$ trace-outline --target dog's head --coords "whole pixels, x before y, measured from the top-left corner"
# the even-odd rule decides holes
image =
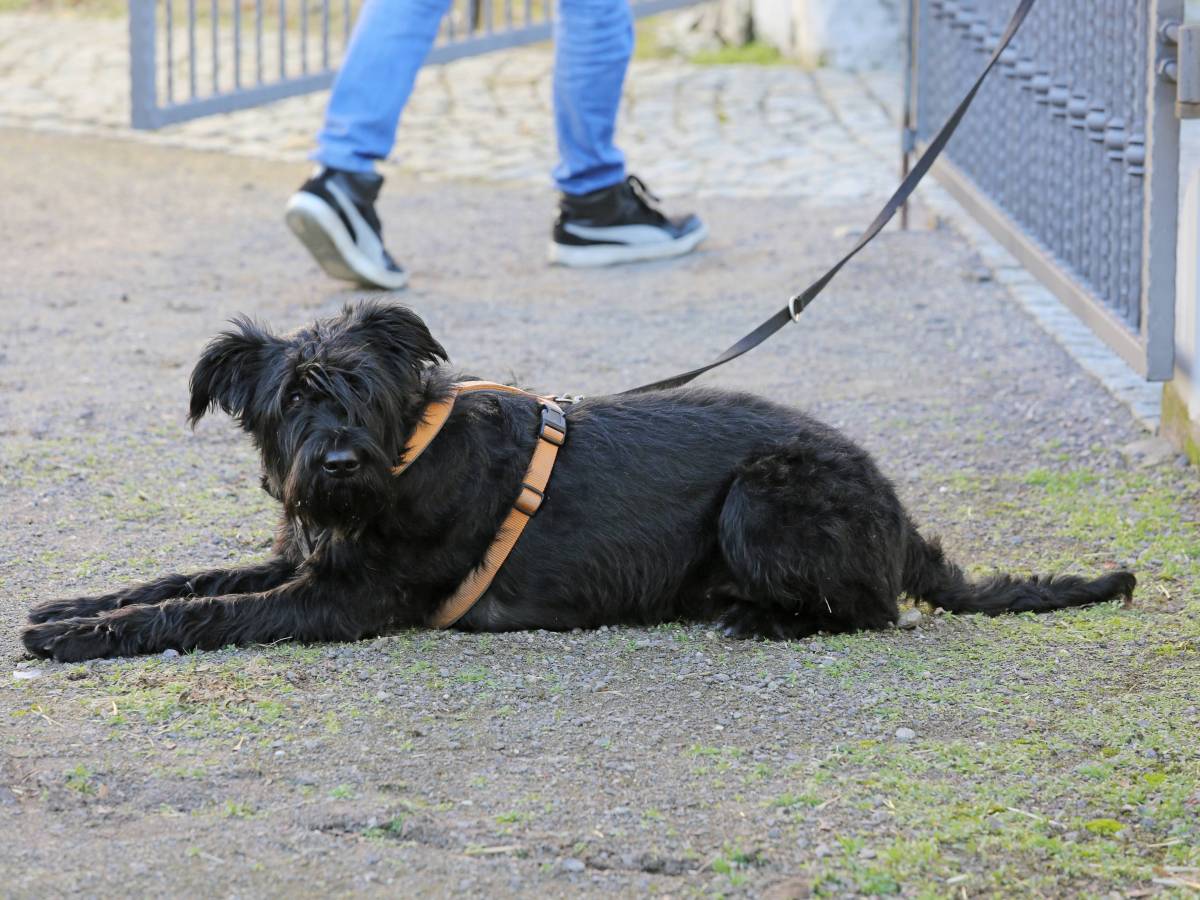
[[[234,327],[209,342],[191,376],[190,420],[193,425],[212,408],[220,407],[252,435],[263,457],[264,487],[285,505],[288,513],[321,525],[352,525],[382,508],[388,494],[387,481],[404,448],[404,442],[423,405],[423,371],[447,356],[417,315],[400,306],[369,302],[343,308],[342,313],[286,337],[275,336],[245,317],[233,320]]]

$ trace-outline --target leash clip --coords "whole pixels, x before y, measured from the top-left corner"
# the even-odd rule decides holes
[[[790,297],[788,301],[787,308],[790,316],[793,322],[798,322],[799,318],[805,307],[801,306],[797,307],[797,302],[802,299],[803,294],[797,294]]]

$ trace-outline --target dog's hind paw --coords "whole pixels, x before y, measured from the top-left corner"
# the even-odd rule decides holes
[[[59,619],[26,627],[21,634],[22,642],[28,651],[36,656],[52,659],[59,662],[73,662],[115,655],[119,655],[117,636],[110,624],[101,617]]]
[[[812,634],[816,629],[801,616],[745,602],[733,602],[717,619],[717,628],[727,637],[742,639],[794,640]]]

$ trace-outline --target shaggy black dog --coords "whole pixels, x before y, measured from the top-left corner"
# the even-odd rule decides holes
[[[456,627],[479,631],[655,623],[678,619],[714,621],[729,635],[790,639],[814,632],[884,628],[895,621],[900,593],[957,612],[1046,611],[1131,596],[1136,579],[1125,571],[1090,580],[1074,577],[1016,579],[1005,576],[970,584],[934,541],[923,539],[868,454],[833,429],[795,410],[749,395],[706,389],[680,389],[582,400],[568,407],[569,430],[542,505],[490,588]],[[64,661],[259,642],[353,640],[392,629],[423,625],[480,561],[518,494],[540,425],[538,405],[527,397],[491,392],[464,394],[429,449],[402,475],[391,474],[427,404],[447,396],[452,377],[439,365],[446,353],[417,316],[403,307],[366,303],[283,338],[244,319],[208,344],[191,377],[191,422],[217,406],[236,418],[262,451],[264,487],[283,507],[273,558],[244,568],[179,574],[99,597],[46,602],[33,609],[22,639],[32,653]]]

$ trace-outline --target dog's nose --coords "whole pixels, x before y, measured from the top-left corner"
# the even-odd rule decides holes
[[[335,477],[341,477],[353,474],[359,468],[359,459],[355,451],[351,449],[342,449],[328,451],[324,457],[322,463],[323,470],[328,474]]]

